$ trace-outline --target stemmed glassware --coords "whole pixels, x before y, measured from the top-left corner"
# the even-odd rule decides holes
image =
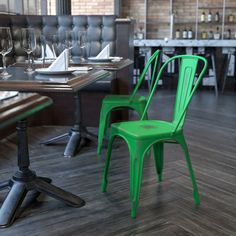
[[[84,58],[86,46],[87,39],[86,35],[86,31],[78,31],[66,30],[64,36],[63,41],[62,39],[63,48],[69,49],[69,54],[71,58],[71,53],[73,56],[73,51],[77,52],[79,51],[81,56],[79,57],[80,61],[84,61],[85,60]]]
[[[30,56],[32,52],[36,49],[36,39],[35,32],[33,28],[22,28],[21,33],[22,31],[22,36],[21,45],[25,52],[27,53],[28,57],[28,64],[25,70],[28,73],[32,73],[34,70],[33,66],[31,62],[31,56]]]
[[[5,57],[8,53],[10,53],[13,47],[11,32],[9,27],[0,27],[0,54],[2,55],[3,69],[2,73],[0,75],[1,77],[6,78],[12,76],[7,72],[6,68],[6,64]]]
[[[85,61],[86,52],[87,36],[87,32],[85,31],[78,31],[78,43],[81,50],[81,55],[80,59],[82,62]]]
[[[74,32],[73,34],[72,43],[72,47],[76,47],[76,51],[77,49],[80,53],[80,57],[79,58],[80,62],[84,62],[85,60],[86,53],[87,37],[87,32],[82,30],[83,31]]]

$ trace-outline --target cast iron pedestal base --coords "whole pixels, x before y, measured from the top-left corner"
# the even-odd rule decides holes
[[[67,204],[68,205],[74,207],[81,207],[86,204],[81,198],[73,194],[63,190],[51,184],[51,179],[43,177],[38,177],[34,172],[29,169],[30,161],[29,163],[28,146],[26,130],[26,121],[19,121],[17,125],[18,141],[18,164],[19,170],[16,172],[8,183],[4,183],[0,185],[0,189],[10,187],[10,190],[0,209],[0,227],[6,227],[10,226],[13,222],[27,193],[32,191],[35,200],[38,197],[40,193],[44,193]]]

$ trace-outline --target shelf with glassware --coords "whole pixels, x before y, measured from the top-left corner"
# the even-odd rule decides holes
[[[236,9],[236,7],[232,7],[221,6],[217,7],[199,7],[198,10],[199,21],[198,24],[198,37],[202,39],[234,39],[236,38],[236,34],[234,9]]]
[[[170,22],[168,21],[161,21],[157,19],[153,20],[154,19],[147,19],[146,23],[142,21],[136,22],[135,32],[134,34],[134,38],[137,39],[141,40],[147,38],[161,38],[157,35],[164,29],[167,29],[170,24]]]
[[[174,22],[175,28],[174,38],[177,39],[204,39],[202,40],[211,39],[219,40],[222,39],[236,39],[236,23],[235,16],[231,13],[225,17],[228,20],[223,20],[223,18],[219,12],[217,10],[214,14],[210,11],[209,10],[207,17],[205,13],[207,11],[202,11],[197,20],[197,22],[189,21],[190,22],[182,21]],[[210,8],[213,9],[217,9],[215,8]]]
[[[169,34],[169,28],[170,22],[166,20],[154,19],[147,19],[146,26],[147,32],[146,34],[147,38],[161,38],[163,34],[164,35]]]

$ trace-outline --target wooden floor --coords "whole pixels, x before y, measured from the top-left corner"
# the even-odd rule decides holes
[[[193,201],[191,189],[191,184],[183,154],[179,146],[171,144],[165,146],[165,158],[164,181],[160,184],[156,180],[153,158],[146,158],[144,168],[140,204],[138,210],[138,216],[136,220],[131,219],[130,215],[129,192],[129,161],[127,148],[121,141],[113,153],[109,178],[108,193],[100,193],[100,183],[104,160],[104,155],[99,159],[96,154],[96,148],[95,143],[83,149],[81,153],[70,159],[66,159],[62,155],[65,146],[63,142],[53,146],[40,146],[39,141],[68,130],[67,127],[51,127],[29,128],[29,135],[31,163],[31,168],[35,170],[38,175],[49,176],[53,179],[53,183],[80,196],[87,202],[83,208],[75,208],[69,207],[58,201],[49,197],[42,196],[30,207],[24,210],[10,228],[0,229],[0,235],[20,236],[49,235],[92,235],[100,236],[109,235],[159,235],[163,236],[170,235],[179,236],[192,235],[213,236],[236,235],[236,93],[220,95],[217,99],[212,91],[198,92],[192,102],[186,119],[185,132],[200,191],[201,201],[200,207],[196,208]],[[2,181],[8,179],[16,169],[16,138],[15,134],[0,142],[0,177]],[[171,117],[169,110],[173,104],[174,94],[170,91],[161,91],[154,100],[150,117],[165,118]],[[0,196],[0,202],[2,202],[7,191],[1,191]]]

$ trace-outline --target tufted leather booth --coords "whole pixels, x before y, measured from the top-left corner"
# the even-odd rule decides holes
[[[41,35],[44,35],[46,37],[49,35],[58,35],[59,42],[64,40],[65,36],[65,31],[70,30],[74,32],[78,32],[79,30],[83,30],[87,31],[88,42],[87,50],[89,50],[89,56],[96,56],[109,42],[111,55],[116,55],[116,34],[117,36],[116,27],[116,17],[113,15],[108,15],[104,16],[100,15],[94,16],[87,16],[83,15],[79,16],[25,16],[27,15],[16,16],[2,15],[0,18],[0,25],[5,26],[10,26],[12,31],[12,36],[14,44],[14,48],[12,52],[7,56],[9,63],[12,63],[12,60],[18,61],[22,61],[26,58],[26,54],[21,47],[20,43],[21,39],[21,28],[29,27],[34,28],[36,33],[37,39],[37,47],[34,53],[36,57],[40,57],[41,50],[40,47],[40,43]],[[78,48],[72,48],[72,56],[79,56],[79,52]]]
[[[96,56],[109,42],[111,51],[111,55],[133,59],[133,28],[131,22],[119,20],[117,20],[115,15],[80,15],[49,16],[17,15],[0,15],[0,26],[7,26],[11,28],[14,47],[11,53],[7,54],[7,63],[10,64],[14,62],[24,61],[26,57],[26,54],[21,47],[21,28],[30,27],[35,29],[37,37],[37,47],[34,53],[36,57],[40,57],[41,52],[40,41],[40,34],[45,36],[50,35],[57,34],[59,41],[62,41],[65,36],[65,30],[69,29],[75,32],[79,30],[86,30],[89,44],[88,47],[90,56]],[[98,126],[100,106],[102,98],[108,93],[122,93],[124,94],[129,92],[132,79],[132,66],[116,73],[116,78],[112,84],[107,83],[93,84],[93,86],[87,88],[85,92],[82,95],[82,110],[86,120],[85,123],[90,126]],[[43,124],[68,125],[73,124],[73,117],[69,117],[68,113],[73,112],[68,104],[73,102],[72,96],[67,94],[45,94],[52,97],[54,101],[54,106],[49,109],[54,109],[51,115],[47,114],[41,120],[45,121]],[[72,48],[72,58],[78,56],[79,50]],[[50,120],[46,121],[47,120],[50,116]]]

